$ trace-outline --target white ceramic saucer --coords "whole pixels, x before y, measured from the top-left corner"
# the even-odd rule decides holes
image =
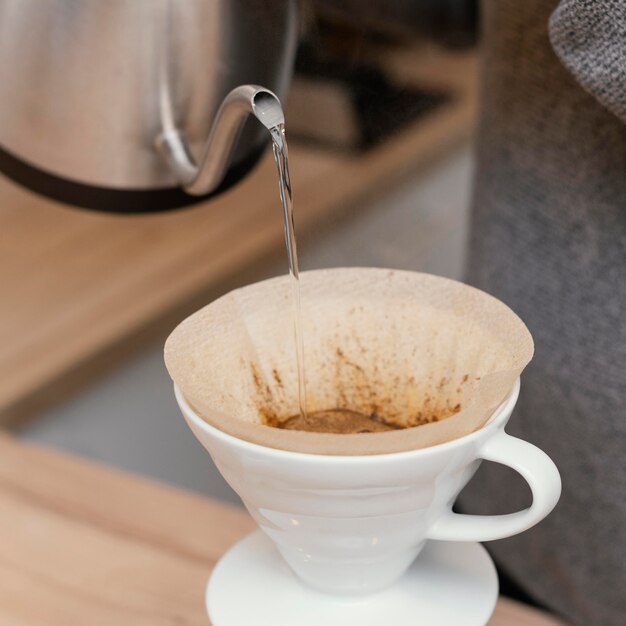
[[[216,565],[207,587],[206,598],[207,609],[213,626],[241,626],[251,624],[255,626],[345,626],[351,624],[362,626],[389,624],[396,626],[485,626],[495,607],[498,593],[498,584],[496,570],[486,550],[478,543],[430,541],[404,576],[392,587],[371,596],[351,598],[334,597],[311,590],[301,583],[283,561],[271,541],[258,529],[230,549]]]

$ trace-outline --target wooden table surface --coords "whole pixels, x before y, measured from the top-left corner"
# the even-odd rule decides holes
[[[234,543],[256,526],[244,510],[58,452],[20,443],[8,436],[0,434],[0,626],[157,626],[208,625],[203,596],[207,579],[217,560]],[[555,619],[502,597],[488,626],[564,626]]]
[[[268,257],[286,259],[275,169],[270,153],[266,155],[259,167],[239,185],[214,199],[184,210],[141,216],[102,214],[72,209],[32,194],[0,177],[0,425],[11,423],[74,391],[105,368],[118,363],[200,305],[246,280]],[[387,63],[400,81],[452,92],[451,102],[365,154],[349,155],[293,144],[290,151],[297,226],[300,234],[358,209],[363,200],[373,198],[470,137],[476,106],[476,62],[470,54],[445,57],[440,53],[419,49]]]

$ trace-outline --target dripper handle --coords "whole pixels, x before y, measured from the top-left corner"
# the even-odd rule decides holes
[[[508,466],[518,472],[527,482],[532,492],[533,502],[529,508],[514,513],[501,515],[471,515],[449,512],[435,522],[427,535],[429,539],[452,541],[487,541],[505,538],[521,533],[538,523],[549,514],[558,502],[561,491],[561,479],[558,470],[552,460],[541,450],[529,442],[511,436],[502,431],[484,443],[478,453],[479,458]]]

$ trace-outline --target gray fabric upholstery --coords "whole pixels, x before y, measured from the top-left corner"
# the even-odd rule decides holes
[[[534,597],[578,626],[617,626],[626,620],[626,127],[623,123],[626,62],[626,1],[565,0],[558,6],[554,0],[486,0],[483,4],[483,44],[484,66],[468,281],[507,302],[527,323],[536,341],[536,356],[523,377],[520,400],[508,432],[533,442],[550,454],[563,474],[563,496],[553,514],[529,532],[488,546],[503,569]],[[519,479],[486,464],[460,499],[465,512],[508,512],[528,505],[529,495]],[[550,44],[549,27],[558,55]]]
[[[562,62],[583,87],[593,95],[605,106],[626,122],[626,2],[622,0],[562,0],[551,16],[549,32],[552,45]]]

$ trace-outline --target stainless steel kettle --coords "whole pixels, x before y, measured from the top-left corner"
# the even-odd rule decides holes
[[[202,195],[220,192],[244,176],[256,163],[270,135],[258,123],[246,123],[250,113],[267,125],[281,122],[280,101],[289,83],[297,37],[295,4],[290,0],[13,0],[0,0],[0,171],[32,189],[73,205],[115,211],[149,211],[189,204]]]

